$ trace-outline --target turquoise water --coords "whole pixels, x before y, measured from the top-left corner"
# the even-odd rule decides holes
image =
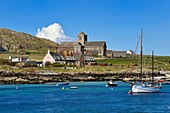
[[[164,85],[161,93],[145,94],[141,94],[129,95],[128,92],[130,89],[129,84],[120,82],[118,87],[111,88],[105,87],[106,82],[86,82],[82,83],[76,82],[71,82],[70,85],[66,86],[64,91],[61,87],[54,84],[45,84],[23,85],[0,85],[0,113],[166,113],[170,112],[170,85]],[[70,86],[78,86],[78,89],[70,89],[69,90]],[[18,87],[18,90],[15,88]]]

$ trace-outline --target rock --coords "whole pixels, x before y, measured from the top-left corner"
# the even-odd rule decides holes
[[[48,71],[40,70],[42,71],[37,71],[34,73],[15,73],[8,71],[0,70],[0,84],[13,84],[17,83],[18,84],[33,84],[47,83],[51,82],[66,81],[100,81],[117,80],[123,80],[127,74],[125,72],[121,73],[105,72],[100,72],[96,73],[86,72],[82,73],[78,72],[74,73],[75,72],[63,72],[57,73],[52,71]],[[128,76],[132,79],[129,80],[138,80],[140,76],[140,74],[138,73],[130,73]],[[158,76],[160,75],[156,73],[157,77]],[[147,76],[146,77],[147,79]]]

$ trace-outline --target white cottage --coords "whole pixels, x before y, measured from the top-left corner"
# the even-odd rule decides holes
[[[131,50],[127,50],[127,52],[126,53],[130,55],[133,55],[135,53]]]
[[[52,64],[57,62],[61,64],[64,64],[65,63],[65,59],[63,55],[58,53],[52,52],[51,53],[49,49],[48,52],[44,58],[43,57],[43,62],[44,64],[48,62],[50,62]]]
[[[23,62],[27,62],[31,60],[27,57],[15,57],[9,56],[9,62],[17,62],[15,63]]]

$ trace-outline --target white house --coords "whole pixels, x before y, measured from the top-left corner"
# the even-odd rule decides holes
[[[27,57],[15,57],[9,56],[9,62],[14,62],[18,63],[19,62],[27,62],[31,60]]]
[[[131,50],[127,50],[127,52],[126,53],[130,55],[133,55],[135,53]]]
[[[48,62],[50,62],[52,65],[52,63],[56,63],[57,62],[61,64],[65,63],[65,59],[63,55],[53,52],[49,52],[51,51],[49,49],[48,52],[44,58],[43,57],[43,62],[44,64]]]

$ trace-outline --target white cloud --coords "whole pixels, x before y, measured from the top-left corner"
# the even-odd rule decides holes
[[[50,40],[58,43],[63,42],[64,42],[74,41],[74,39],[68,36],[66,36],[60,24],[56,23],[54,23],[46,27],[41,28],[43,29],[38,28],[38,33],[36,35],[37,37],[42,38],[50,39]]]

